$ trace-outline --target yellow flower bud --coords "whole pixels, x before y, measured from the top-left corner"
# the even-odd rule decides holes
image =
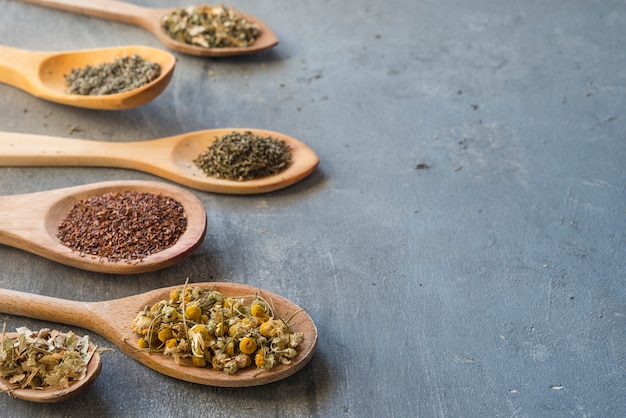
[[[207,363],[205,358],[204,357],[192,356],[192,364],[197,367],[206,367]]]
[[[173,337],[173,333],[171,327],[167,327],[162,329],[158,332],[158,337],[159,341],[163,342],[167,341]]]
[[[262,318],[266,316],[265,308],[264,306],[258,303],[254,303],[251,308],[250,313],[252,315],[256,317]]]
[[[145,338],[139,338],[137,343],[139,348],[142,349],[148,348],[148,344]]]
[[[242,353],[247,354],[252,354],[256,351],[257,347],[257,343],[253,338],[249,337],[245,337],[240,341],[239,346],[239,348]]]
[[[185,312],[185,317],[189,320],[194,321],[198,320],[201,316],[202,312],[200,307],[196,305],[191,305],[186,307]]]

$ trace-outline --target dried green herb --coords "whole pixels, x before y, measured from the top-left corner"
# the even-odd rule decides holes
[[[151,306],[146,306],[132,321],[132,330],[141,337],[138,341],[138,348],[152,352],[159,352],[172,357],[178,365],[185,359],[191,359],[191,363],[197,367],[207,367],[233,374],[238,370],[254,366],[261,370],[268,370],[279,364],[289,364],[297,354],[297,347],[304,337],[302,332],[293,332],[291,321],[301,311],[297,311],[284,318],[278,314],[270,303],[258,294],[245,296],[225,296],[211,288],[188,287],[187,282],[183,288],[172,291],[168,300],[163,300]]]
[[[243,132],[232,132],[218,138],[209,146],[208,150],[198,156],[193,162],[209,176],[228,180],[243,181],[261,178],[277,174],[288,168],[291,163],[291,150],[285,141],[269,137],[260,136],[249,131]]]
[[[258,25],[239,15],[234,9],[221,6],[198,5],[174,10],[162,17],[161,25],[168,36],[177,41],[206,48],[243,47],[250,47],[260,35],[260,29]]]
[[[93,354],[89,349],[89,336],[79,337],[70,331],[64,335],[55,330],[43,329],[35,333],[24,327],[17,328],[18,335],[14,338],[8,337],[3,331],[0,344],[0,376],[20,388],[39,388],[47,386],[67,388],[71,382],[85,378],[87,366]]]
[[[147,61],[135,53],[134,55],[117,58],[114,62],[101,64],[96,66],[92,66],[88,65],[83,68],[73,68],[70,73],[65,78],[69,93],[81,95],[105,95],[125,92],[136,89],[150,83],[160,76],[161,67],[158,63]]]
[[[82,200],[72,207],[58,226],[58,237],[64,245],[81,253],[105,258],[110,262],[140,260],[151,254],[161,251],[174,245],[187,228],[187,216],[183,206],[172,197],[134,191],[107,193]]]

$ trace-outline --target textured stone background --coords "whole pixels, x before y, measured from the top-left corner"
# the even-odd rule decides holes
[[[31,404],[1,396],[1,416],[99,416],[350,417],[573,416],[619,417],[626,408],[626,188],[626,4],[623,0],[513,1],[320,0],[311,2],[239,0],[234,6],[262,19],[274,29],[281,43],[271,50],[247,57],[216,59],[177,55],[178,63],[171,84],[154,102],[125,112],[90,111],[44,102],[7,85],[0,85],[0,130],[106,141],[136,141],[219,127],[245,127],[275,130],[305,141],[320,155],[321,164],[314,174],[299,184],[271,194],[239,197],[193,191],[207,207],[209,225],[205,241],[192,256],[170,269],[141,275],[120,277],[78,270],[0,245],[0,287],[77,300],[106,300],[191,281],[230,281],[262,287],[291,299],[311,314],[319,330],[319,350],[308,366],[289,379],[262,387],[237,389],[203,387],[162,376],[115,351],[104,354],[104,370],[95,385],[78,399],[52,406]],[[139,28],[8,0],[0,0],[0,43],[23,49],[58,51],[130,44],[162,47],[153,36]],[[0,195],[18,194],[113,179],[157,179],[150,175],[118,168],[0,168]],[[9,330],[21,326],[68,328],[62,325],[0,314]],[[156,7],[187,6],[184,1],[132,0],[137,5]],[[99,346],[113,345],[92,335]]]

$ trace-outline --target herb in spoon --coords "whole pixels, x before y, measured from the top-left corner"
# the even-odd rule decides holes
[[[0,81],[20,89],[42,99],[70,106],[101,110],[125,110],[146,104],[158,96],[170,82],[176,62],[175,57],[169,53],[158,49],[141,46],[129,46],[61,52],[39,52],[0,46]],[[72,94],[66,82],[66,77],[75,69],[80,69],[86,66],[97,66],[117,59],[137,55],[148,61],[155,63],[160,66],[160,75],[139,87],[126,91],[103,95],[94,95]]]
[[[258,37],[249,45],[234,46],[224,45],[217,47],[209,45],[205,46],[198,42],[190,43],[172,38],[168,32],[172,31],[168,22],[172,13],[180,13],[180,8],[160,9],[149,8],[114,0],[91,0],[87,1],[81,0],[21,0],[24,2],[86,15],[104,19],[122,22],[140,27],[152,33],[165,45],[171,49],[190,55],[215,57],[247,54],[264,50],[273,47],[278,43],[278,39],[271,29],[260,20],[252,16],[233,9],[228,9],[247,22],[254,24],[258,29]],[[164,17],[166,22],[166,27],[164,27]],[[200,9],[207,6],[198,6]],[[202,34],[198,33],[197,37]]]

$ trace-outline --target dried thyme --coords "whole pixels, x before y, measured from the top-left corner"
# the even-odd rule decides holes
[[[136,54],[119,58],[117,58],[114,62],[101,64],[96,66],[92,66],[88,65],[83,68],[73,68],[70,73],[65,78],[69,93],[81,95],[105,95],[125,92],[136,89],[150,83],[160,76],[161,67],[158,63],[147,61]]]
[[[258,294],[247,296],[225,296],[211,288],[185,287],[172,291],[168,300],[163,300],[151,306],[146,306],[132,321],[132,330],[139,335],[138,348],[171,356],[178,365],[185,359],[190,359],[192,364],[197,367],[209,367],[232,375],[238,370],[254,366],[260,370],[269,370],[280,364],[289,364],[297,355],[297,347],[304,337],[303,333],[292,331],[290,322],[299,311],[293,313],[286,319],[277,314],[270,303]]]
[[[17,388],[27,388],[58,387],[67,388],[71,382],[81,380],[86,376],[87,366],[94,352],[89,350],[89,340],[87,336],[79,337],[70,331],[65,335],[56,330],[42,329],[36,333],[24,327],[17,329],[18,335],[13,338],[8,337],[3,331],[0,346],[0,377],[5,378]]]
[[[239,15],[234,9],[221,6],[198,5],[174,10],[162,17],[161,24],[166,34],[176,41],[205,48],[244,47],[250,47],[260,35],[260,29],[258,25]]]
[[[132,191],[112,192],[82,200],[72,207],[58,226],[58,237],[64,245],[83,254],[105,258],[110,262],[140,260],[174,245],[187,228],[187,216],[182,205],[172,197]]]
[[[285,141],[253,134],[250,130],[245,132],[233,132],[216,139],[209,147],[207,151],[198,156],[193,162],[209,176],[222,179],[241,181],[257,179],[277,174],[288,168],[291,163],[291,153],[290,148]]]

